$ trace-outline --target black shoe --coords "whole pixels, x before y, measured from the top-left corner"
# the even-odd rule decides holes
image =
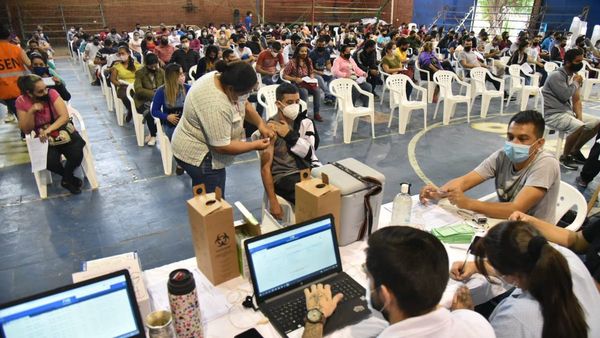
[[[184,173],[184,169],[182,167],[178,166],[176,166],[176,168],[175,172],[177,176],[183,175]]]
[[[131,112],[127,112],[126,118],[125,119],[126,123],[129,123],[132,119],[132,114]]]
[[[573,160],[576,164],[581,164],[581,165],[585,164],[587,160],[583,154],[582,155],[581,151],[577,151],[576,153],[572,153],[571,156]]]
[[[93,82],[90,84],[93,86],[100,86],[101,84],[100,85],[100,80],[97,80]]]
[[[575,181],[577,186],[583,188],[587,188],[588,183],[585,182],[581,177],[582,176],[578,176]]]
[[[573,160],[572,156],[570,155],[568,155],[564,156],[564,155],[560,157],[560,165],[566,169],[571,170],[578,170],[578,167]]]
[[[61,182],[61,186],[66,189],[70,191],[71,194],[80,194],[81,192],[81,188],[76,186],[76,184],[67,180],[63,179]]]
[[[74,176],[72,179],[72,183],[76,186],[81,189],[81,188],[83,185],[83,181],[77,177]]]

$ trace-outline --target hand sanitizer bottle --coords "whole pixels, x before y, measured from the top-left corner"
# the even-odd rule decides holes
[[[392,217],[390,225],[410,225],[411,217],[412,203],[412,199],[410,195],[410,184],[406,183],[400,183],[400,193],[397,194],[393,201],[393,206]]]

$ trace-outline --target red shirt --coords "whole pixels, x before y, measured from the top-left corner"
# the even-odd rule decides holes
[[[278,63],[282,69],[284,65],[283,55],[280,53],[274,58],[270,50],[263,50],[259,55],[257,60],[257,64],[259,64],[264,71],[271,72],[276,72],[276,67]]]
[[[49,107],[48,103],[44,102],[42,110],[35,113],[35,125],[34,129],[38,135],[39,133],[39,129],[46,125],[51,124],[52,122],[51,112],[54,111],[54,119],[55,121],[58,117],[57,113]],[[32,107],[34,103],[30,97],[26,95],[20,95],[17,99],[15,103],[16,109],[27,112]],[[56,100],[61,96],[57,91],[53,89],[49,89],[48,93],[51,104],[54,104]]]

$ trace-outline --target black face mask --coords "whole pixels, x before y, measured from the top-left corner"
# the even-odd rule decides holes
[[[99,44],[99,41],[95,41],[92,43],[96,46],[100,45]]]
[[[152,73],[155,73],[157,70],[158,69],[150,68],[147,67],[147,70]]]
[[[576,73],[580,71],[583,67],[584,66],[583,63],[577,63],[579,64],[571,63],[569,67],[570,70],[574,73]]]
[[[241,48],[244,48],[246,45],[246,43],[240,43],[237,45]]]
[[[47,93],[46,95],[38,96],[33,97],[38,101],[45,102],[45,101],[49,101],[49,96]]]
[[[325,51],[325,47],[316,47],[316,50],[319,52],[321,52]]]
[[[347,54],[343,54],[342,57],[346,59],[350,59],[351,55],[350,53],[345,53]]]
[[[464,47],[464,51],[469,52],[471,51],[472,47]]]
[[[408,48],[406,47],[400,47],[400,50],[404,52],[408,50]]]
[[[161,40],[161,44],[165,46],[168,44],[168,40]]]

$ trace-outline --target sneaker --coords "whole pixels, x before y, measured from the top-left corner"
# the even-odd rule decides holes
[[[12,123],[16,121],[16,119],[14,115],[10,113],[8,113],[4,120],[5,123]]]
[[[81,192],[81,188],[77,186],[75,182],[65,180],[64,178],[61,182],[61,186],[66,189],[72,194],[80,194]]]
[[[315,113],[314,116],[314,120],[318,121],[319,122],[323,122],[323,119],[319,113]]]
[[[72,180],[73,183],[79,188],[81,188],[83,185],[83,181],[77,177],[74,176]]]
[[[570,155],[568,155],[564,156],[564,155],[560,157],[560,165],[566,169],[571,170],[578,170],[578,167],[573,160],[572,156]]]
[[[575,181],[578,187],[585,188],[587,188],[588,183],[584,181],[583,180],[581,177],[582,176],[578,176]]]
[[[571,155],[573,160],[576,164],[581,164],[581,165],[585,164],[587,160],[583,154],[582,155],[581,151],[577,151],[576,153],[572,153]]]
[[[151,138],[147,141],[147,145],[150,146],[155,146],[156,144],[156,137],[149,137]]]
[[[180,176],[184,174],[184,169],[178,165],[177,164],[175,172],[177,176]]]
[[[151,136],[152,137],[151,135],[147,135],[146,137],[145,135],[144,143],[147,144],[150,140]]]

